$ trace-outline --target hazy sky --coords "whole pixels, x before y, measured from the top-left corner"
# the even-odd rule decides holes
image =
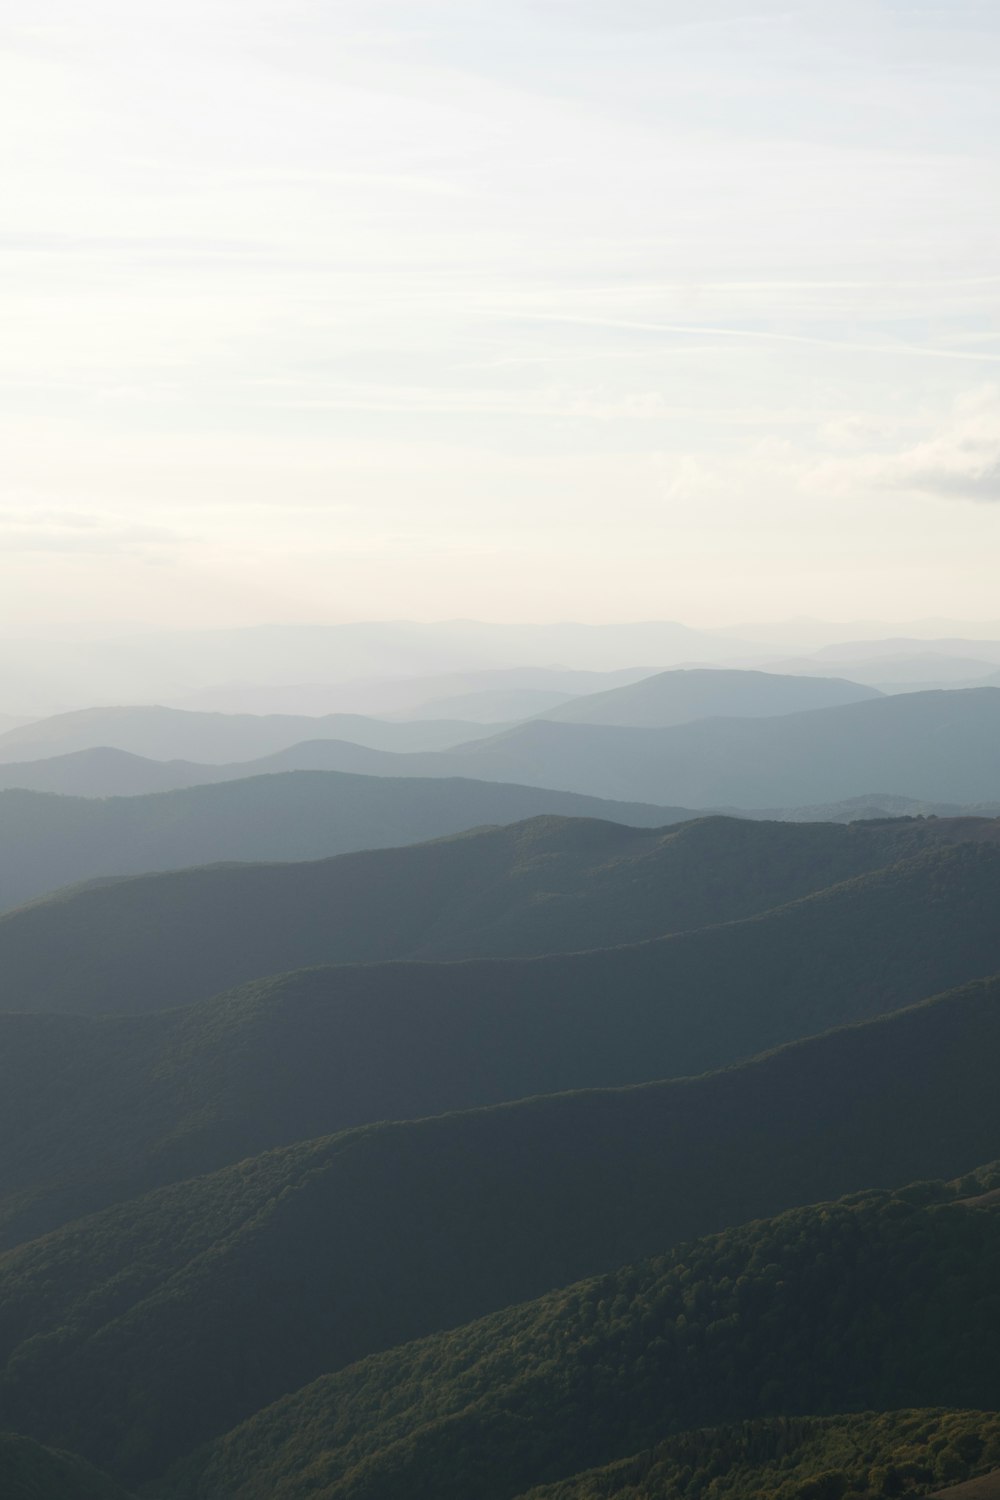
[[[996,618],[1000,556],[1000,13],[996,0],[757,4],[732,0],[51,0],[0,0],[2,498],[0,502],[0,627],[63,619],[193,623],[466,615],[498,619],[673,617],[704,625],[793,614]]]

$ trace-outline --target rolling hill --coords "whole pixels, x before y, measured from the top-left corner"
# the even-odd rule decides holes
[[[642,728],[532,720],[484,737],[482,724],[475,727],[476,738],[447,750],[399,753],[332,739],[308,740],[256,760],[188,773],[203,780],[295,769],[320,769],[396,777],[459,777],[565,789],[586,795],[704,809],[796,807],[825,804],[869,795],[873,789],[930,803],[972,804],[999,800],[995,749],[1000,733],[1000,687],[904,694],[772,717],[704,719],[665,728]]]
[[[943,1414],[890,1411],[915,1406],[994,1407],[1000,1404],[1000,1377],[994,1355],[1000,1316],[990,1274],[1000,1247],[1000,1211],[968,1211],[940,1184],[816,1205],[721,1234],[372,1359],[319,1381],[261,1413],[171,1476],[171,1500],[260,1500],[278,1493],[286,1500],[402,1500],[410,1495],[450,1500],[512,1500],[533,1487],[688,1430],[665,1444],[694,1494],[727,1494],[717,1479],[751,1453],[787,1478],[807,1441],[835,1448],[829,1428],[794,1419],[854,1407],[870,1413],[841,1434],[841,1467],[776,1492],[785,1499],[843,1495],[866,1442],[896,1443],[925,1494],[939,1472],[952,1479],[985,1467],[998,1452],[996,1411]],[[885,1467],[862,1476],[880,1496],[910,1493],[903,1473]],[[674,1497],[675,1490],[614,1487],[596,1493]],[[753,1424],[728,1436],[693,1431],[721,1421]],[[586,1493],[577,1482],[540,1491],[547,1497]],[[651,1468],[664,1449],[642,1457]],[[784,1423],[761,1421],[780,1411]]]
[[[876,688],[831,677],[785,675],[758,671],[697,668],[667,671],[598,693],[575,698],[536,716],[551,722],[641,727],[666,727],[712,717],[764,717],[865,701],[882,696]]]
[[[99,747],[31,761],[0,763],[0,792],[11,790],[50,793],[65,796],[105,797],[142,795],[229,779],[216,767],[178,760],[158,761],[109,747]]]
[[[709,662],[776,653],[726,633],[693,629],[672,621],[595,624],[564,622],[537,625],[460,620],[431,622],[398,620],[141,632],[104,640],[23,638],[0,643],[0,697],[6,710],[22,713],[41,712],[46,702],[82,707],[92,703],[171,702],[229,683],[251,688],[286,683],[354,684],[360,679],[415,677],[561,664],[564,668],[600,671],[647,667],[651,672],[678,662]]]
[[[210,992],[227,970],[213,969],[209,947],[220,914],[196,877],[242,872],[195,872],[189,906],[203,925],[166,924],[157,948],[128,939],[156,922],[160,901],[139,912],[118,905],[100,922],[84,899],[76,924],[90,946],[73,946],[64,928],[41,928],[49,990],[10,989],[11,1014],[0,1014],[0,1132],[19,1144],[0,1158],[0,1242],[8,1245],[111,1202],[279,1145],[380,1119],[418,1117],[566,1090],[629,1084],[725,1066],[771,1046],[882,1013],[1000,966],[997,920],[1000,849],[934,851],[756,918],[642,945],[527,961],[364,964],[282,973],[188,1007],[132,1016],[128,1012]],[[303,902],[293,888],[277,902],[271,889],[259,913],[237,902],[228,966],[266,964],[294,934],[267,921],[268,911],[302,914]],[[61,1009],[127,1012],[117,1016],[52,1015]],[[701,834],[728,833],[689,825],[697,849],[710,850]],[[683,840],[679,863],[665,873],[683,881]]]
[[[431,764],[455,773],[461,763],[469,775],[559,786],[596,795],[627,797],[698,807],[777,807],[836,801],[865,794],[876,788],[918,799],[964,803],[997,800],[1000,787],[996,748],[1000,740],[1000,688],[913,693],[775,717],[702,720],[665,729],[639,729],[533,721],[486,740],[432,756],[406,757],[414,769]]]
[[[680,836],[633,837],[610,824],[536,824],[410,855],[359,855],[344,863],[196,869],[74,889],[0,916],[0,1010],[99,1013],[147,1011],[189,1003],[258,976],[326,962],[550,952],[551,957],[480,959],[476,967],[418,963],[406,970],[405,986],[437,994],[533,995],[545,1011],[547,995],[571,998],[609,993],[659,1006],[664,995],[700,995],[705,1016],[727,1013],[726,1034],[741,1054],[803,1033],[795,1012],[811,995],[829,1024],[874,1013],[1000,969],[1000,849],[995,822],[972,824],[988,841],[936,845],[920,837],[930,823],[869,825],[888,834],[884,842],[832,826],[825,877],[850,872],[852,862],[870,871],[769,912],[727,923],[741,911],[809,888],[821,874],[809,861],[825,840],[800,837],[811,825],[760,825],[708,819]],[[688,923],[702,928],[665,938],[568,955],[557,950],[603,940],[613,943]],[[375,890],[393,910],[383,921],[363,898]],[[692,1055],[684,1071],[710,1066],[718,1052]],[[379,984],[404,984],[383,964]],[[721,875],[718,865],[730,856],[743,866]]]
[[[0,791],[0,908],[10,908],[77,881],[228,860],[301,860],[348,851],[393,847],[491,824],[504,824],[541,814],[608,819],[650,828],[692,817],[689,810],[610,802],[549,790],[461,780],[391,779],[305,771],[273,774],[168,793],[100,800],[62,797],[14,790]],[[93,752],[116,757],[116,776],[121,752]]]
[[[839,1492],[863,1500],[881,1500],[887,1484],[920,1495],[947,1493],[973,1475],[1000,1471],[1000,1416],[996,1412],[911,1410],[826,1417],[765,1418],[722,1429],[704,1429],[672,1437],[631,1458],[529,1491],[530,1500],[679,1500],[695,1499],[709,1482],[717,1500],[821,1500]],[[980,1500],[994,1500],[985,1489]]]
[[[30,1439],[7,1433],[0,1433],[0,1492],[6,1500],[130,1500],[125,1491],[109,1477],[72,1455],[47,1448]]]
[[[28,762],[56,755],[107,747],[162,761],[177,759],[214,764],[258,759],[306,740],[331,739],[399,752],[435,750],[470,740],[483,732],[480,723],[451,720],[395,722],[351,714],[329,714],[324,716],[227,714],[190,711],[157,706],[126,706],[85,709],[37,720],[0,733],[0,764]]]
[[[691,1238],[780,1211],[790,1205],[911,1178],[954,1176],[994,1153],[1000,1140],[1000,1093],[994,1085],[1000,1043],[1000,981],[984,983],[859,1027],[848,1027],[707,1077],[615,1091],[569,1093],[417,1122],[374,1125],[241,1161],[80,1220],[0,1256],[0,1395],[7,1422],[37,1439],[68,1447],[135,1483],[287,1392],[376,1350],[456,1324]],[[993,1405],[1000,1306],[993,1281],[1000,1244],[983,1245],[978,1224],[1000,1228],[1000,1217],[962,1209],[946,1275],[901,1277],[895,1256],[886,1256],[886,1273],[836,1296],[827,1280],[832,1244],[817,1217],[820,1241],[788,1262],[800,1266],[813,1295],[808,1308],[793,1299],[788,1317],[821,1319],[801,1329],[800,1359],[814,1360],[811,1378],[802,1379],[782,1348],[785,1335],[764,1344],[727,1311],[710,1341],[724,1364],[683,1368],[678,1375],[692,1405],[677,1409],[677,1425],[756,1414],[725,1399],[708,1406],[719,1369],[725,1368],[726,1350],[752,1349],[760,1410],[813,1410],[830,1361],[814,1361],[818,1337],[856,1326],[877,1368],[858,1371],[854,1345],[843,1346],[837,1370],[856,1383],[851,1399]],[[948,1361],[939,1346],[901,1337],[916,1307],[936,1330],[959,1288],[964,1311]],[[633,1427],[617,1451],[577,1454],[566,1473],[633,1452],[645,1439]],[[394,1380],[402,1412],[409,1373],[397,1364],[387,1384],[361,1378],[381,1408]],[[768,1244],[753,1250],[753,1275],[781,1282]],[[501,1369],[518,1365],[510,1335],[488,1335]],[[894,1290],[879,1320],[860,1296],[866,1284],[877,1302]],[[844,1386],[825,1387],[821,1401],[842,1410]],[[906,1211],[888,1213],[889,1230],[908,1233]],[[571,1357],[558,1363],[553,1379],[574,1380]],[[992,1179],[964,1186],[966,1196],[993,1186]],[[730,1290],[742,1272],[726,1257]],[[648,1332],[640,1349],[660,1358]],[[942,1220],[919,1220],[930,1236]],[[619,1295],[598,1290],[609,1309]],[[686,1276],[692,1291],[707,1272]]]

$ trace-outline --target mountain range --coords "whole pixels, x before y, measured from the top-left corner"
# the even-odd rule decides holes
[[[448,748],[476,737],[482,731],[479,723],[454,720],[391,721],[351,714],[329,714],[324,716],[227,714],[186,711],[154,705],[88,709],[31,721],[0,734],[0,765],[29,762],[53,756],[107,747],[158,760],[192,760],[214,765],[259,759],[307,740],[337,739],[371,748],[403,752]]]
[[[653,1003],[679,985],[709,1018],[730,994],[743,996],[754,1048],[800,1033],[781,1031],[777,1016],[821,994],[842,996],[854,1018],[1000,969],[1000,824],[990,819],[843,825],[762,824],[717,818],[649,833],[590,821],[542,820],[411,849],[367,853],[302,864],[217,867],[97,883],[34,903],[0,917],[0,970],[5,978],[3,1010],[134,1013],[192,1002],[254,977],[317,964],[415,959],[478,960],[480,967],[385,964],[384,983],[401,993],[511,995],[531,1010],[557,995],[645,997]],[[711,1066],[713,1055],[689,1047],[684,1072]],[[740,1011],[726,1018],[726,1037],[741,1034]]]
[[[729,1225],[748,1224],[729,1238],[746,1249],[682,1280],[681,1291],[724,1277],[724,1306],[745,1264],[771,1288],[783,1275],[766,1267],[789,1256],[785,1277],[804,1275],[801,1299],[768,1304],[782,1331],[766,1345],[728,1311],[705,1349],[709,1365],[679,1368],[655,1407],[662,1421],[667,1389],[683,1404],[667,1418],[676,1428],[778,1411],[840,1410],[854,1400],[990,1406],[997,1402],[995,1248],[977,1239],[1000,1228],[997,1214],[932,1213],[912,1204],[876,1217],[891,1240],[883,1270],[835,1293],[838,1256],[857,1254],[857,1237],[831,1238],[829,1213],[815,1215],[816,1243],[782,1252],[752,1220],[807,1202],[920,1177],[957,1177],[996,1152],[1000,1129],[994,1062],[1000,1040],[1000,990],[995,980],[858,1027],[848,1027],[704,1078],[620,1090],[568,1093],[410,1123],[375,1125],[266,1153],[95,1213],[0,1256],[0,1386],[6,1421],[31,1437],[72,1449],[130,1482],[149,1477],[277,1398],[352,1361],[595,1274],[610,1276],[611,1289],[586,1294],[627,1318],[644,1316],[633,1272],[621,1272],[620,1297],[613,1268]],[[353,1388],[404,1412],[417,1369],[432,1392],[440,1356],[405,1351],[382,1358],[385,1378],[347,1371],[337,1401]],[[488,1364],[500,1378],[531,1356],[530,1311],[513,1313],[510,1333],[490,1332]],[[921,1274],[919,1257],[900,1284],[898,1238],[913,1221],[926,1247],[937,1232],[956,1237],[943,1268],[936,1251]],[[758,1376],[747,1406],[730,1406],[716,1375],[741,1347]],[[782,1349],[794,1326],[801,1329],[799,1360],[813,1359],[820,1336],[855,1329],[840,1359],[816,1361],[809,1379]],[[633,1452],[645,1439],[629,1427],[618,1451],[574,1450],[575,1469]],[[557,1294],[543,1322],[565,1351],[566,1295]],[[550,1425],[533,1397],[525,1407],[527,1452]],[[361,1440],[397,1462],[369,1412]],[[942,1359],[942,1317],[958,1295],[962,1310]],[[444,1378],[468,1362],[438,1334]],[[491,1451],[513,1437],[502,1423],[471,1441]],[[679,1278],[698,1261],[689,1248],[670,1260]],[[649,1329],[633,1355],[659,1360]],[[328,1445],[341,1420],[327,1417],[318,1430]],[[385,1494],[415,1493],[398,1473]],[[561,1383],[575,1366],[560,1359],[551,1377]],[[835,1367],[852,1386],[822,1387]],[[701,1315],[713,1297],[685,1304]],[[588,1426],[602,1404],[584,1406]],[[556,1477],[545,1465],[531,1480]]]
[[[832,677],[783,675],[759,671],[710,669],[679,669],[649,676],[639,681],[574,699],[536,716],[553,722],[661,728],[713,717],[768,717],[871,700],[882,696],[876,688]]]
[[[906,1494],[922,1473],[921,1493],[996,1462],[1000,1383],[994,1354],[1000,1321],[990,1270],[1000,1247],[1000,1211],[962,1207],[958,1189],[938,1184],[807,1207],[703,1240],[385,1354],[314,1382],[221,1438],[171,1476],[176,1500],[206,1500],[218,1494],[254,1500],[279,1492],[291,1500],[397,1500],[404,1495],[510,1500],[589,1466],[609,1463],[685,1431],[688,1465],[680,1480],[696,1495],[727,1469],[724,1436],[702,1430],[724,1421],[742,1426],[727,1436],[747,1468],[776,1466],[803,1441],[800,1414],[860,1410],[840,1449],[841,1466],[774,1490],[749,1488],[750,1495],[827,1496],[846,1493],[851,1468],[876,1495]],[[973,1415],[905,1411],[920,1406],[988,1408]],[[883,1471],[860,1467],[873,1438]],[[633,1460],[643,1478],[656,1460],[647,1451]],[[900,1473],[885,1462],[893,1450],[913,1467]],[[879,1444],[871,1410],[887,1412]],[[556,1494],[581,1493],[582,1475]],[[671,1489],[644,1491],[662,1499]],[[785,1424],[765,1422],[779,1411]]]
[[[300,683],[346,684],[354,690],[360,679],[380,681],[524,667],[561,668],[601,671],[642,668],[653,671],[681,662],[724,662],[738,656],[759,658],[780,653],[753,640],[665,621],[606,624],[501,624],[464,620],[425,622],[403,621],[350,622],[331,625],[263,625],[246,628],[123,633],[103,639],[59,638],[0,641],[0,698],[7,712],[26,715],[50,712],[47,704],[76,708],[95,703],[170,702],[230,684],[241,688]]]
[[[348,713],[331,713],[320,716],[207,712],[155,706],[90,708],[37,720],[0,732],[0,764],[28,762],[55,755],[108,747],[159,760],[191,760],[215,765],[259,759],[307,740],[336,740],[399,753],[444,749],[484,736],[481,723],[453,718],[380,718]],[[830,678],[796,677],[744,671],[684,670],[661,673],[603,691],[572,698],[575,709],[551,710],[556,715],[576,712],[579,721],[643,727],[682,723],[714,714],[761,716],[860,701],[880,695],[874,689]]]
[[[62,886],[95,878],[232,860],[302,860],[345,851],[392,847],[492,824],[504,824],[541,814],[608,819],[646,827],[675,823],[693,816],[689,810],[605,801],[556,791],[466,780],[430,780],[357,776],[334,772],[297,771],[246,778],[167,793],[108,798],[74,798],[14,790],[0,791],[0,907],[14,907]],[[80,752],[115,759],[116,767],[123,752]]]
[[[259,759],[219,765],[122,761],[121,753],[101,749],[33,762],[0,765],[0,785],[83,794],[135,793],[303,768],[392,777],[456,777],[565,790],[599,798],[701,809],[757,809],[819,806],[870,796],[875,792],[928,804],[975,805],[999,800],[995,748],[1000,727],[1000,687],[907,694],[770,717],[704,719],[660,729],[534,720],[444,751],[395,753],[337,740],[311,740]]]
[[[661,626],[602,633],[590,657],[580,627],[553,627],[547,643],[566,670],[517,653],[518,633],[453,624],[260,633],[254,670],[244,677],[247,635],[192,636],[159,664],[177,699],[221,690],[261,703],[282,654],[301,647],[300,681],[324,692],[351,660],[389,718],[235,714],[128,707],[57,716],[0,733],[1,778],[40,778],[0,796],[0,1017],[0,1495],[14,1500],[979,1500],[1000,1491],[1000,1088],[1000,822],[996,810],[1000,688],[884,694],[850,681],[693,665],[653,673],[624,652],[695,639]],[[887,643],[860,643],[852,660],[880,672]],[[489,716],[512,707],[535,716],[497,728]],[[206,648],[203,677],[183,665],[196,642]],[[917,652],[903,641],[889,651],[918,673]],[[818,667],[849,659],[833,642]],[[396,652],[395,681],[373,680]]]

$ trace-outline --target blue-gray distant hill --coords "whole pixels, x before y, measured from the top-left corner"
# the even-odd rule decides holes
[[[688,809],[614,802],[543,789],[467,780],[370,777],[331,772],[302,771],[242,778],[170,792],[105,798],[56,796],[13,789],[0,791],[0,909],[15,906],[64,886],[97,877],[125,875],[221,861],[302,860],[345,852],[410,844],[486,825],[506,824],[542,814],[605,819],[641,827],[662,827],[694,816]],[[93,772],[125,779],[134,768],[171,769],[115,751],[79,752]],[[39,771],[54,766],[55,762],[37,762]]]
[[[709,717],[765,717],[864,701],[882,696],[876,688],[831,677],[782,675],[760,671],[695,668],[666,671],[629,684],[574,699],[536,716],[551,722],[646,727],[666,727]]]
[[[354,714],[335,713],[319,716],[275,714],[269,715],[211,713],[156,706],[122,706],[85,709],[37,720],[0,733],[0,766],[107,747],[162,761],[177,759],[219,765],[234,761],[252,761],[306,740],[337,739],[372,748],[403,752],[441,749],[467,741],[482,733],[482,725],[471,721],[434,719],[395,722]]]
[[[1000,687],[902,694],[822,709],[763,717],[702,719],[662,729],[533,720],[446,750],[396,753],[338,740],[312,739],[257,760],[223,766],[168,765],[151,769],[152,789],[162,786],[164,775],[175,776],[188,784],[296,769],[333,770],[371,776],[436,778],[457,777],[557,789],[594,797],[696,809],[808,807],[867,797],[877,788],[886,795],[927,803],[970,805],[1000,801]],[[105,773],[111,786],[120,771],[134,789],[141,780],[138,767],[100,766],[92,760],[80,768],[66,756],[61,770],[41,773],[65,777],[63,790],[74,791]],[[0,784],[38,786],[36,764],[0,767]]]
[[[875,789],[921,801],[967,804],[995,802],[1000,796],[1000,688],[986,688],[905,694],[772,717],[703,719],[666,728],[641,728],[535,720],[448,751],[398,755],[332,741],[298,746],[256,764],[260,771],[320,760],[325,767],[377,775],[462,776],[560,788],[590,795],[701,808],[778,808],[830,803],[869,795]]]
[[[453,774],[463,765],[467,774],[558,786],[591,794],[653,800],[698,807],[773,807],[837,801],[866,794],[876,787],[911,798],[966,803],[997,800],[1000,790],[1000,688],[906,694],[775,717],[702,720],[659,730],[533,721],[486,740],[432,757],[407,757],[414,766],[431,762]]]
[[[117,795],[196,784],[261,769],[369,769],[354,747],[399,754],[441,751],[494,737],[505,713],[509,722],[538,715],[547,705],[531,695],[485,694],[488,705],[477,704],[470,719],[441,715],[447,704],[438,705],[435,718],[386,720],[345,713],[320,715],[220,713],[151,706],[96,708],[53,716],[0,733],[0,785],[81,795]],[[768,715],[877,697],[876,690],[830,679],[785,676],[755,672],[694,670],[667,672],[603,692],[577,697],[547,717],[573,717],[573,721],[643,726],[675,724],[710,715]],[[125,754],[169,764],[145,770],[122,759]],[[317,759],[319,742],[336,742],[329,765]],[[300,748],[306,760],[260,764]]]

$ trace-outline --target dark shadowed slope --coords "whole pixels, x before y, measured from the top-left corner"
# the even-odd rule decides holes
[[[665,1248],[683,1239],[814,1199],[914,1177],[957,1175],[998,1151],[1000,1113],[994,1066],[1000,1042],[1000,986],[994,981],[872,1023],[792,1046],[743,1067],[703,1078],[618,1091],[567,1094],[407,1124],[375,1126],[266,1154],[84,1219],[0,1257],[0,1387],[7,1421],[41,1439],[69,1446],[131,1478],[148,1472],[287,1391],[351,1360]],[[994,1262],[983,1267],[995,1303]]]
[[[991,1280],[1000,1248],[1000,1212],[968,1213],[942,1183],[805,1208],[703,1240],[462,1328],[376,1357],[307,1387],[231,1433],[175,1476],[173,1500],[262,1500],[278,1493],[289,1500],[406,1500],[414,1495],[442,1500],[512,1500],[534,1485],[622,1455],[686,1428],[688,1449],[705,1467],[689,1493],[726,1494],[710,1481],[726,1468],[726,1453],[696,1428],[717,1422],[752,1421],[760,1448],[775,1458],[795,1451],[800,1424],[789,1421],[778,1444],[760,1423],[767,1416],[930,1405],[989,1408],[1000,1404],[1000,1376],[994,1350],[1000,1334],[1000,1303]],[[996,1414],[942,1417],[938,1449],[921,1455],[933,1470],[951,1432],[958,1441],[945,1473],[973,1473],[996,1434]],[[829,1482],[777,1490],[784,1500],[842,1495],[847,1487]],[[901,1477],[874,1474],[878,1494],[904,1493]],[[677,1491],[652,1491],[657,1500],[676,1500]]]
[[[537,715],[547,721],[642,727],[665,727],[710,717],[752,717],[778,715],[869,700],[881,697],[878,689],[831,677],[795,676],[756,671],[697,668],[666,671],[623,686],[571,700]]]
[[[656,828],[694,816],[687,810],[608,802],[555,791],[465,780],[393,779],[304,771],[240,779],[223,785],[194,787],[170,793],[99,800],[50,796],[12,790],[0,793],[0,908],[9,908],[80,880],[231,860],[304,860],[347,851],[394,847],[490,824],[505,824],[540,814],[609,819],[625,824]]]
[[[179,759],[216,764],[260,758],[307,739],[338,739],[365,746],[402,752],[439,749],[466,741],[481,733],[481,725],[475,722],[445,721],[390,722],[355,714],[299,715],[220,714],[154,706],[127,706],[84,709],[30,722],[0,734],[0,763],[29,761],[70,752],[110,747],[159,760]]]
[[[275,1146],[380,1119],[411,1118],[566,1090],[636,1083],[724,1066],[776,1045],[907,1005],[930,993],[1000,969],[1000,850],[968,847],[926,855],[755,919],[634,947],[526,961],[370,965],[308,970],[260,981],[189,1008],[135,1017],[0,1014],[0,1226],[7,1245],[109,1203]],[[151,1003],[150,981],[115,996],[123,1009]]]
[[[28,1438],[0,1432],[0,1493],[4,1500],[129,1500],[128,1495],[116,1482],[73,1455],[47,1448]]]
[[[760,996],[763,1016],[802,1002],[793,986],[840,996],[848,972],[863,1015],[1000,968],[1000,824],[987,820],[840,825],[759,824],[711,818],[669,830],[640,831],[581,820],[540,820],[408,850],[376,851],[313,864],[211,867],[111,882],[69,891],[0,916],[0,1011],[144,1012],[194,1002],[246,980],[308,965],[407,958],[436,959],[566,952],[602,944],[591,957],[501,965],[437,979],[435,969],[420,987],[487,984],[501,995],[507,986],[540,996],[558,978],[559,994],[661,995],[666,985],[709,994],[705,1013],[737,996]],[[824,893],[757,919],[628,949],[613,945],[743,916],[839,880]],[[797,1033],[761,1036],[756,1015],[748,1024],[755,1048]]]

